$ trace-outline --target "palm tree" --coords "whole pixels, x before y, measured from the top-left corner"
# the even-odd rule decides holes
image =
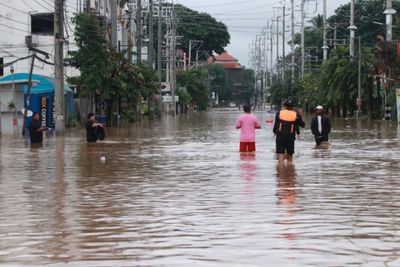
[[[319,29],[323,29],[324,25],[323,20],[323,16],[319,14],[317,16],[312,18],[309,22],[311,24],[310,28],[315,30]]]

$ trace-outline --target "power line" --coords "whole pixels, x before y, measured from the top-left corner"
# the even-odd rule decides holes
[[[228,6],[240,4],[252,2],[259,1],[257,0],[247,0],[243,1],[240,1],[234,2],[223,4],[208,5],[198,6],[193,6],[190,8],[198,8],[211,7],[215,7]]]

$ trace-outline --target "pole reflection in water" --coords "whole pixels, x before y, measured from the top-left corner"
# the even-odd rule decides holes
[[[394,124],[377,121],[334,120],[331,149],[314,149],[315,142],[309,130],[304,130],[302,140],[296,143],[297,157],[293,166],[277,166],[272,150],[274,146],[270,126],[257,132],[257,153],[240,155],[237,150],[239,132],[232,128],[241,112],[219,114],[210,112],[165,118],[150,125],[143,121],[141,126],[107,130],[107,141],[87,145],[84,129],[68,129],[65,138],[46,137],[43,147],[25,146],[23,139],[2,136],[0,142],[0,266],[24,266],[41,265],[63,267],[75,266],[200,267],[262,266],[285,267],[322,266],[380,266],[384,261],[389,266],[400,266],[398,225],[400,205],[399,163],[400,159],[400,129]],[[263,121],[266,114],[256,113]]]

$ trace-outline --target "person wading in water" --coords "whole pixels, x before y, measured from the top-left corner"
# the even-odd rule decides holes
[[[293,162],[293,155],[295,151],[295,146],[296,134],[300,136],[300,127],[304,128],[305,124],[302,117],[300,113],[294,110],[294,104],[290,101],[286,101],[284,104],[284,108],[276,114],[275,122],[273,132],[276,136],[276,151],[278,158],[278,163],[284,163],[285,157],[289,163]]]

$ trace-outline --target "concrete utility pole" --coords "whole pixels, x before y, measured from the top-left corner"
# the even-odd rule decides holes
[[[137,0],[136,20],[136,38],[137,56],[137,63],[141,63],[142,57],[142,4],[141,0]]]
[[[391,42],[392,40],[393,16],[396,12],[397,11],[392,8],[392,0],[386,0],[386,9],[384,12],[384,13],[386,16],[386,41]]]
[[[163,6],[162,4],[162,0],[159,0],[158,14],[158,18],[157,37],[157,43],[158,41],[157,48],[157,70],[159,81],[160,82],[162,82],[162,32],[163,34],[162,27],[162,10]]]
[[[285,22],[286,24],[286,10],[285,1],[283,2],[284,4],[282,10],[283,10],[282,25],[283,29],[282,27],[282,84],[286,83],[285,82],[285,58],[286,54],[285,49],[286,43],[285,39],[286,27]]]
[[[294,44],[295,32],[295,19],[294,4],[294,0],[291,0],[291,78],[292,84],[294,83],[295,75],[295,48]]]
[[[269,46],[270,52],[270,71],[272,74],[273,68],[273,24],[271,20],[271,23],[269,25],[269,34],[270,48]],[[271,82],[272,80],[272,75],[270,76],[271,78]]]
[[[154,66],[154,28],[153,19],[154,5],[153,0],[149,0],[149,20],[148,24],[149,28],[149,39],[148,58],[148,63],[151,68],[155,67]]]
[[[188,70],[191,70],[191,58],[192,44],[192,40],[189,40],[189,49],[188,54],[189,52],[188,57]]]
[[[323,52],[323,60],[326,61],[328,57],[328,53],[327,38],[327,21],[326,23],[327,15],[327,0],[323,0],[323,48],[322,46]]]
[[[359,116],[361,113],[362,104],[361,93],[361,66],[362,66],[361,62],[362,58],[361,49],[361,38],[359,35],[358,42],[358,90],[357,107],[357,112]]]
[[[350,11],[350,28],[349,26],[350,34],[350,56],[352,60],[354,58],[355,36],[355,31],[357,28],[354,24],[354,8],[355,0],[351,0]]]
[[[132,43],[133,45],[132,36],[132,29],[133,25],[132,25],[133,20],[132,16],[133,10],[133,6],[131,5],[129,5],[129,9],[128,14],[129,14],[128,19],[128,53],[127,52],[129,62],[132,62]]]
[[[174,7],[174,3],[172,9],[172,15],[171,13],[172,19],[171,23],[172,29],[171,52],[171,89],[172,103],[172,107],[171,111],[175,116],[176,114],[176,103],[175,99],[176,83],[176,29],[177,31],[176,16]]]
[[[304,38],[305,32],[305,1],[307,0],[301,0],[301,74],[302,78],[304,76],[305,60],[305,42]]]
[[[335,23],[334,28],[334,49],[338,48],[337,47],[337,26]]]
[[[113,48],[117,51],[118,51],[118,37],[117,32],[118,28],[117,21],[117,0],[111,0],[111,24],[112,28],[111,43]]]
[[[154,32],[153,15],[154,7],[153,0],[149,0],[149,23],[148,21],[149,29],[149,37],[148,58],[148,63],[150,67],[150,68],[154,68]],[[153,99],[154,97],[153,93],[149,94],[148,94],[147,98],[149,113],[149,119],[152,120],[154,119],[154,103]]]
[[[54,31],[55,35],[54,42],[55,51],[54,49],[55,75],[55,126],[56,134],[63,135],[65,131],[64,104],[64,57],[63,53],[64,33],[64,0],[55,0],[54,5],[55,10],[54,17]]]
[[[29,74],[27,89],[27,96],[25,100],[24,110],[23,119],[22,135],[25,136],[26,125],[26,121],[27,113],[29,109],[30,103],[30,95],[32,84],[32,77],[35,59],[36,58],[36,54],[34,52],[31,57],[31,62]],[[57,123],[56,126],[57,128]],[[56,92],[57,94],[57,91]]]
[[[279,22],[280,20],[279,15],[275,21],[276,21],[276,54],[277,52],[276,57],[277,63],[276,61],[277,69],[278,71],[279,55]]]

